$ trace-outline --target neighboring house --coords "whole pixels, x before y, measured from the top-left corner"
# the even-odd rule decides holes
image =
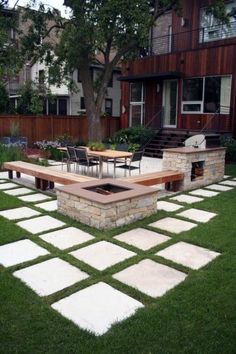
[[[82,85],[80,78],[79,69],[74,70],[72,77],[78,89],[76,93],[71,92],[66,85],[63,84],[59,87],[52,85],[48,86],[47,82],[48,70],[44,63],[37,62],[31,66],[28,62],[26,64],[19,74],[9,80],[7,86],[9,93],[12,106],[17,107],[17,102],[19,98],[18,90],[25,82],[30,80],[40,85],[45,84],[50,90],[50,92],[53,96],[53,100],[46,100],[44,106],[44,114],[49,115],[77,115],[86,114],[83,92]],[[102,114],[109,116],[118,117],[120,116],[120,100],[121,96],[120,83],[117,78],[122,74],[120,68],[115,68],[107,90],[107,94],[104,100],[102,111]],[[91,74],[95,83],[102,66],[95,64],[91,66]],[[19,21],[19,26],[21,31],[27,31],[28,22]],[[17,8],[21,11],[24,8]],[[52,37],[50,40],[54,40]]]
[[[166,128],[172,130],[180,130],[200,132],[213,132],[236,135],[236,66],[235,62],[236,54],[236,0],[225,1],[226,10],[230,19],[230,27],[221,24],[206,10],[206,6],[210,4],[211,0],[182,0],[182,17],[178,17],[175,12],[170,12],[159,18],[156,24],[152,29],[150,35],[150,49],[145,55],[123,66],[123,75],[120,79],[122,83],[122,97],[121,102],[122,108],[121,121],[122,127],[141,125],[157,128]]]

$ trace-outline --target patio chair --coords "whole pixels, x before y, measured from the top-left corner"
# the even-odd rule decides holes
[[[88,151],[84,148],[75,148],[74,151],[75,151],[76,161],[76,169],[77,173],[79,170],[79,166],[84,167],[84,168],[87,167],[87,174],[90,167],[91,167],[93,173],[93,168],[95,165],[98,173],[98,167],[99,163],[95,161],[94,162],[94,157],[88,157],[87,152]]]
[[[72,146],[67,146],[67,156],[66,160],[67,166],[67,172],[70,172],[71,168],[69,167],[71,167],[71,163],[74,164],[74,171],[76,167],[77,160],[75,152],[75,148]]]
[[[136,151],[138,152],[134,152],[130,159],[124,164],[122,165],[117,166],[116,168],[123,168],[125,171],[125,176],[127,170],[129,171],[129,175],[131,175],[131,171],[134,170],[139,169],[139,175],[141,171],[141,162],[143,155],[144,151]],[[135,162],[139,162],[138,166],[134,166],[131,164]]]

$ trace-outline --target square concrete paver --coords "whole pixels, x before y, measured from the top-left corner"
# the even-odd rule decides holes
[[[101,271],[115,264],[123,261],[127,259],[136,255],[136,253],[127,250],[121,247],[106,241],[101,241],[99,242],[69,253],[76,258],[80,260]]]
[[[0,184],[8,182],[5,180],[0,180]]]
[[[158,201],[157,204],[157,209],[159,210],[163,210],[169,212],[173,212],[179,210],[181,208],[183,208],[183,206],[173,203],[172,203],[165,201]]]
[[[236,187],[236,181],[231,180],[227,180],[225,181],[219,182],[219,184],[228,185],[226,186]]]
[[[62,250],[69,248],[75,245],[81,244],[94,238],[94,237],[87,233],[77,228],[73,227],[68,227],[70,228],[64,228],[64,229],[45,234],[41,235],[40,238],[58,248]]]
[[[121,271],[121,272],[114,274],[112,277],[130,286],[135,288],[144,293],[152,297],[159,297],[163,295],[168,291],[180,283],[186,278],[187,274],[162,264],[146,259]]]
[[[197,226],[198,225],[187,221],[184,221],[179,219],[168,217],[166,217],[148,225],[150,226],[164,230],[169,232],[178,234],[179,233],[186,231],[188,231]]]
[[[58,207],[57,206],[57,200],[53,200],[51,201],[50,201],[42,203],[36,204],[35,206],[42,209],[46,211],[56,211]]]
[[[118,235],[114,237],[116,239],[120,241],[136,247],[143,250],[147,250],[153,247],[169,240],[171,238],[169,237],[161,234],[148,230],[140,228],[137,228]]]
[[[188,195],[184,195],[183,194],[170,198],[170,200],[174,200],[179,202],[184,203],[190,204],[203,201],[205,199],[201,198]]]
[[[62,227],[67,224],[49,216],[42,216],[36,218],[24,221],[18,222],[17,225],[22,228],[33,234],[37,234],[46,231]]]
[[[16,220],[25,218],[29,218],[40,215],[41,213],[30,208],[26,207],[19,207],[21,208],[17,208],[1,211],[0,212],[0,216],[2,216],[10,220]]]
[[[93,332],[96,335],[102,335],[108,331],[112,324],[122,321],[126,319],[135,313],[137,309],[144,307],[143,304],[138,301],[103,282],[99,282],[75,293],[51,305],[54,309],[83,329]]]
[[[207,197],[213,197],[218,195],[219,193],[220,192],[211,191],[203,189],[199,189],[189,192],[190,194],[198,196]]]
[[[5,193],[12,196],[17,196],[29,194],[33,192],[33,190],[26,188],[16,188],[16,189],[4,191],[4,193]]]
[[[14,183],[8,182],[10,183],[4,183],[0,184],[0,190],[6,190],[18,187],[20,186]]]
[[[167,259],[183,265],[192,269],[196,270],[204,266],[221,254],[210,250],[181,241],[162,250],[156,253],[156,255],[160,256]]]
[[[35,194],[19,197],[19,199],[25,202],[37,202],[48,199],[52,199],[51,198],[50,196],[39,193],[35,193]]]
[[[220,192],[232,190],[233,188],[231,187],[217,184],[213,184],[205,187],[205,188],[212,190],[220,191]]]
[[[19,270],[13,273],[14,276],[20,279],[40,296],[47,296],[70,286],[84,279],[88,278],[88,274],[73,266],[63,260],[58,258],[55,258],[39,263],[35,265]]]
[[[198,222],[206,223],[209,221],[218,214],[210,212],[198,209],[189,209],[177,214],[177,216],[179,216]]]
[[[0,246],[0,262],[3,266],[8,267],[15,265],[35,259],[41,256],[43,256],[49,254],[49,252],[45,249],[39,246],[30,240],[26,239],[10,243]]]
[[[224,175],[224,177],[222,178],[226,179],[232,177],[228,175]]]

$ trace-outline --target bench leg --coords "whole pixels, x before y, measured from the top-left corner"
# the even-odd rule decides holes
[[[42,191],[45,191],[48,187],[48,181],[47,180],[43,180],[42,178],[40,187]]]
[[[169,182],[165,183],[165,189],[169,191],[170,189],[171,191],[171,184],[172,183]]]
[[[9,179],[13,179],[13,171],[12,170],[8,170],[8,177]]]
[[[49,189],[54,189],[54,182],[50,181],[49,184]]]
[[[41,185],[41,181],[40,178],[35,177],[35,185],[37,189],[40,189]]]
[[[16,177],[19,178],[21,177],[21,173],[20,172],[16,172]]]

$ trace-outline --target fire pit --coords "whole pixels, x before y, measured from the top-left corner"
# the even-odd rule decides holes
[[[65,186],[57,188],[58,208],[59,212],[85,224],[101,229],[108,229],[128,224],[136,220],[141,219],[156,212],[157,195],[157,191],[149,187],[134,184],[112,179],[99,180]]]

